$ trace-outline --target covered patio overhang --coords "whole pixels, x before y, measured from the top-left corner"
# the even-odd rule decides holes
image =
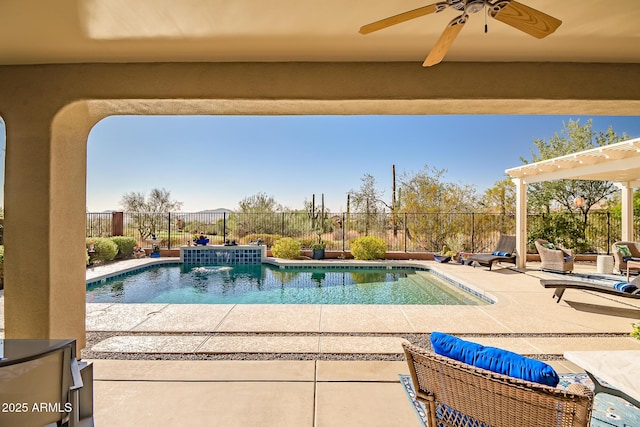
[[[527,185],[533,183],[565,179],[576,180],[593,180],[612,181],[621,189],[622,213],[622,227],[621,234],[622,240],[633,241],[633,189],[640,187],[640,138],[629,140],[550,159],[513,168],[507,169],[506,174],[511,177],[516,186],[516,243],[518,256],[517,263],[518,267],[526,267],[526,261],[527,231]]]

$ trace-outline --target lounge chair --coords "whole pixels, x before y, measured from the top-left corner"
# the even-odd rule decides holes
[[[555,291],[552,297],[557,299],[556,303],[559,303],[566,289],[575,289],[593,291],[617,296],[627,298],[636,299],[640,300],[640,276],[628,283],[623,282],[610,286],[574,280],[541,279],[540,282],[545,288],[554,288]]]
[[[516,256],[515,252],[516,246],[516,236],[502,235],[495,249],[492,253],[483,253],[473,254],[469,259],[469,261],[476,261],[479,265],[488,267],[490,271],[494,262],[507,262],[516,265]]]
[[[627,267],[627,262],[629,259],[636,260],[640,260],[640,243],[636,242],[624,241],[619,241],[612,244],[612,253],[614,257],[615,263],[615,268],[622,274],[626,271]],[[618,247],[625,246],[628,248],[629,252],[628,254],[624,254]]]
[[[524,380],[478,368],[409,344],[402,343],[418,400],[424,402],[429,426],[461,427],[466,426],[516,427],[549,426],[586,427],[590,422],[593,398],[592,391],[580,384],[572,384],[565,390]]]
[[[552,271],[564,273],[571,272],[574,267],[574,258],[571,250],[559,247],[554,247],[549,241],[542,239],[536,239],[535,245],[540,256],[541,264],[541,269],[547,271]]]

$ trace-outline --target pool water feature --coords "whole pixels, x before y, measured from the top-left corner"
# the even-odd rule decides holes
[[[156,267],[89,285],[87,289],[87,302],[118,303],[267,304],[395,304],[472,305],[487,304],[487,302],[465,291],[451,282],[428,271],[417,271],[411,268],[363,268],[345,267],[331,268],[295,267],[281,268],[264,264],[256,265],[224,265],[198,266],[178,264]]]

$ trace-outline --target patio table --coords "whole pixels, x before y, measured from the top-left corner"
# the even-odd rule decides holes
[[[564,358],[582,367],[593,382],[595,387],[594,394],[603,392],[623,399],[640,409],[640,350],[622,350],[620,351],[570,351],[564,352]],[[602,379],[606,384],[600,383]]]

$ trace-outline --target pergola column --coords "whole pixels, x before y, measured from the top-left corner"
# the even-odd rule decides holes
[[[634,214],[633,209],[633,188],[629,182],[620,183],[621,191],[622,218],[621,231],[621,241],[633,241],[634,236],[633,223]]]
[[[521,178],[514,178],[513,181],[516,187],[516,237],[517,267],[522,268],[526,267],[527,247],[527,187]]]

